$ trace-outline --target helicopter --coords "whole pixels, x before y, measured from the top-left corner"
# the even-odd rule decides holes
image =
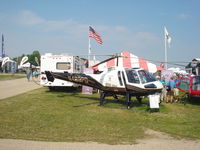
[[[128,68],[116,66],[114,66],[105,70],[99,74],[86,74],[82,73],[56,72],[45,71],[48,81],[52,82],[56,79],[65,80],[63,81],[68,81],[92,87],[100,90],[100,106],[104,106],[104,101],[106,96],[112,96],[117,99],[117,95],[125,95],[126,102],[127,106],[127,110],[131,108],[130,102],[131,100],[131,96],[135,96],[140,103],[142,99],[142,96],[146,96],[157,93],[160,93],[163,87],[161,82],[156,80],[154,76],[152,74],[145,70],[141,68]]]
[[[189,100],[193,100],[197,99],[196,100],[200,98],[200,75],[183,75],[181,79],[180,78],[180,82],[177,83],[177,87],[182,91],[186,93],[187,93],[188,98]]]

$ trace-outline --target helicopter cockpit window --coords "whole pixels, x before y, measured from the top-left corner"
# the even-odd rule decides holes
[[[193,78],[193,82],[192,87],[193,90],[200,90],[200,76],[197,76]]]
[[[144,70],[139,70],[138,72],[140,79],[142,83],[146,83],[156,81],[155,77],[151,74],[148,72]]]
[[[126,73],[128,78],[128,82],[133,83],[140,83],[139,78],[136,71],[134,70],[126,70]]]

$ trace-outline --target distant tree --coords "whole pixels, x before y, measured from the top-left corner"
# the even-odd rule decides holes
[[[19,65],[21,61],[24,56],[27,56],[28,58],[28,63],[29,61],[32,65],[36,66],[40,65],[40,52],[36,50],[31,53],[33,54],[26,54],[28,55],[22,54],[21,56],[15,57],[12,59],[17,62],[18,62]]]
[[[40,65],[40,54],[39,51],[36,50],[34,51],[33,52],[31,55],[27,55],[29,59],[28,61],[33,65],[37,66]],[[38,60],[38,63],[37,60]],[[39,64],[38,64],[39,63]]]
[[[18,62],[18,57],[14,57],[14,58],[11,59],[15,61]]]

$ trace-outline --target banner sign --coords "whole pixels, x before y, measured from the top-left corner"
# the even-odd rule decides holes
[[[88,86],[82,86],[82,93],[85,94],[93,94],[93,88]],[[84,73],[87,74],[93,74],[93,69],[91,68],[84,68]]]
[[[147,96],[149,97],[150,108],[154,108],[153,109],[155,108],[159,108],[160,96],[159,94],[153,94],[155,95],[151,95]]]
[[[10,61],[13,61],[9,59],[11,58],[7,57],[4,57],[2,63],[2,68],[4,65],[5,64]]]
[[[161,73],[161,78],[164,77],[166,82],[167,83],[174,74],[174,72],[170,70],[162,70]]]
[[[28,57],[26,56],[24,56],[21,61],[20,63],[20,67],[21,66],[26,62],[28,61]]]
[[[40,66],[39,61],[38,57],[35,57],[35,61],[39,67],[39,64]]]

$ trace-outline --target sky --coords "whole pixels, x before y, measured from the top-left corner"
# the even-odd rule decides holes
[[[34,50],[38,50],[41,54],[50,53],[58,55],[64,53],[75,55],[88,55],[88,25],[92,26],[101,36],[103,43],[102,45],[91,39],[91,48],[92,54],[103,55],[109,55],[119,53],[123,51],[128,51],[142,58],[161,62],[165,60],[164,29],[165,25],[172,39],[170,46],[167,49],[168,62],[188,62],[195,58],[200,58],[200,8],[200,0],[169,0],[165,1],[159,0],[0,0],[0,34],[4,34],[4,48],[7,55],[12,58],[25,54],[31,54]]]

